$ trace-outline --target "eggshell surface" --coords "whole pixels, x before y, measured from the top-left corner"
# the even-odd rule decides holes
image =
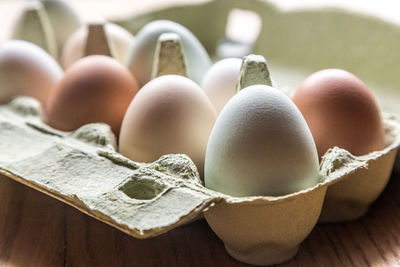
[[[278,196],[288,194],[312,187],[319,182],[318,172],[319,168],[317,151],[310,131],[301,113],[289,98],[273,87],[262,85],[254,85],[243,89],[232,98],[227,103],[220,114],[211,133],[207,148],[205,166],[205,184],[208,188],[234,196]]]
[[[203,171],[205,152],[209,135],[216,118],[215,111],[211,103],[201,88],[189,79],[182,76],[174,75],[165,75],[154,79],[142,87],[130,105],[124,118],[121,128],[119,143],[119,149],[120,153],[135,161],[142,162],[151,162],[157,159],[163,155],[179,153],[188,155],[194,162],[202,174]]]
[[[354,155],[364,155],[374,151],[383,149],[385,144],[383,125],[380,114],[379,108],[372,94],[364,83],[354,75],[346,71],[338,69],[325,69],[312,74],[302,82],[293,95],[292,99],[304,116],[315,140],[317,146],[319,157],[322,157],[328,149],[337,146],[347,150]]]
[[[9,101],[15,96],[20,95],[30,96],[38,99],[44,106],[52,88],[61,77],[63,72],[57,62],[46,52],[41,48],[31,43],[20,40],[11,40],[5,42],[0,45],[0,103],[5,103]]]
[[[112,54],[114,58],[118,60],[119,62],[124,63],[128,54],[129,49],[133,43],[134,38],[131,33],[119,26],[115,24],[111,23],[107,23],[104,25],[105,33],[106,35],[113,54]],[[71,35],[66,42],[63,48],[61,59],[62,65],[64,69],[68,68],[72,64],[84,56],[85,46],[88,35],[88,30],[87,26],[82,26]]]
[[[204,76],[202,83],[202,87],[208,96],[214,106],[216,111],[218,115],[224,106],[228,101],[236,92],[236,85],[238,81],[242,60],[238,58],[226,58],[214,63]]]
[[[142,86],[150,80],[151,76],[153,59],[158,38],[163,33],[174,33],[178,34],[181,40],[187,65],[188,77],[198,84],[200,84],[205,73],[211,65],[211,61],[206,51],[198,39],[187,29],[183,26],[172,21],[164,20],[156,20],[146,25],[140,30],[136,36],[134,44],[128,55],[127,64],[128,67],[137,79],[140,86]]]
[[[123,117],[128,106],[138,89],[136,81],[129,71],[121,64],[110,57],[104,56],[89,56],[78,61],[67,70],[63,78],[58,82],[49,98],[48,105],[48,114],[47,121],[49,125],[59,130],[70,131],[75,129],[87,123],[102,122],[109,124],[114,133],[118,135]]]

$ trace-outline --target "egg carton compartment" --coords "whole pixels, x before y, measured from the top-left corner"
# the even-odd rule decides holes
[[[320,166],[320,172],[331,177],[340,177],[335,184],[329,185],[325,198],[322,211],[319,222],[341,222],[354,220],[360,218],[368,211],[369,205],[373,203],[383,191],[390,178],[400,144],[399,133],[399,122],[397,117],[389,114],[383,114],[385,129],[386,145],[384,149],[380,151],[375,151],[363,156],[355,156],[343,149],[336,147],[328,151],[324,156]]]

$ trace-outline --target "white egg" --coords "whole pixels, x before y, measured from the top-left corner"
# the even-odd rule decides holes
[[[208,188],[234,196],[253,196],[257,195],[276,196],[288,194],[312,187],[318,183],[319,179],[318,173],[319,167],[317,150],[311,133],[303,117],[298,109],[288,97],[273,87],[262,85],[254,85],[243,89],[232,98],[228,102],[220,114],[211,133],[206,151],[205,170],[205,184]]]
[[[11,40],[5,42],[0,45],[0,103],[5,103],[9,101],[15,96],[20,95],[35,97],[44,105],[52,88],[61,77],[63,72],[58,64],[49,54],[39,47],[31,43],[20,40]]]
[[[226,58],[214,63],[204,76],[202,83],[202,87],[205,92],[208,96],[214,106],[216,111],[218,115],[222,109],[231,97],[235,94],[236,90],[236,86],[239,76],[242,60],[238,58]]]
[[[128,56],[127,65],[140,84],[141,87],[148,82],[151,78],[153,59],[158,38],[163,33],[167,33],[169,32],[178,34],[181,40],[187,65],[188,77],[198,84],[200,84],[206,72],[211,65],[211,61],[205,49],[199,41],[190,31],[180,24],[166,20],[157,20],[146,25],[136,34],[135,42]]]

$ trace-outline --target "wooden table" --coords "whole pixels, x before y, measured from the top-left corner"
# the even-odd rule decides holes
[[[0,175],[0,266],[7,266],[205,266],[248,266],[234,260],[226,253],[222,243],[203,220],[181,227],[159,237],[143,240],[135,239],[52,198]],[[318,225],[302,244],[296,257],[282,266],[391,266],[400,265],[400,175],[393,175],[388,187],[378,200],[374,203],[366,216],[360,220],[348,223]]]

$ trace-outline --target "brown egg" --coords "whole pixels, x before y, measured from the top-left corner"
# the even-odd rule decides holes
[[[147,83],[138,93],[131,103],[124,118],[121,128],[119,143],[119,149],[120,153],[135,161],[142,162],[151,162],[166,154],[186,154],[193,160],[201,173],[203,173],[205,154],[208,138],[216,119],[216,113],[210,101],[204,92],[199,86],[189,79],[182,76],[174,75],[165,75],[154,79]]]
[[[62,79],[57,83],[48,100],[47,121],[49,125],[57,129],[68,131],[74,130],[87,123],[102,122],[106,123],[110,125],[114,133],[118,136],[123,117],[130,102],[138,90],[138,86],[135,79],[125,67],[113,58],[105,56],[90,56],[79,60],[68,69]]]
[[[310,129],[315,140],[319,156],[322,157],[327,150],[336,146],[347,150],[354,155],[364,155],[374,151],[383,149],[385,144],[383,126],[380,115],[380,111],[373,95],[362,81],[351,73],[340,69],[325,69],[312,74],[302,82],[293,95],[292,99],[302,113]]]

